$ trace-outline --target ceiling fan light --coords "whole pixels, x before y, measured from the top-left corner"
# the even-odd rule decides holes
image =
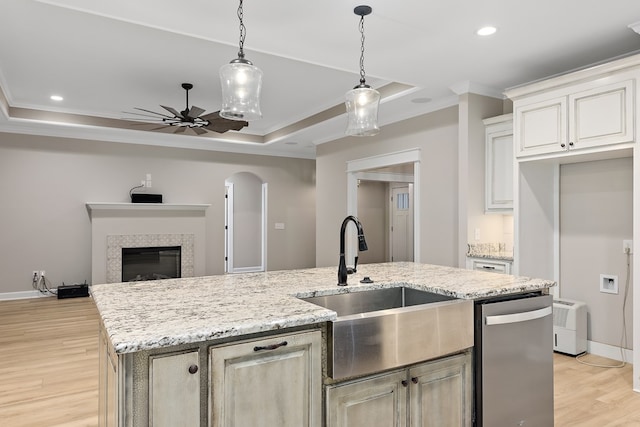
[[[220,68],[220,75],[222,94],[222,106],[220,112],[220,116],[232,120],[251,121],[259,119],[263,116],[260,109],[260,96],[262,84],[262,71],[247,60],[239,58],[224,65]]]
[[[367,85],[360,85],[351,90],[346,93],[346,101],[345,101],[348,119],[348,124],[345,134],[351,136],[371,136],[375,135],[379,132],[378,121],[378,110],[380,98],[380,93]]]

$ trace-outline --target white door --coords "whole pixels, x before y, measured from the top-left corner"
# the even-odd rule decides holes
[[[392,185],[391,192],[391,224],[390,228],[391,256],[391,261],[414,261],[413,244],[413,184],[409,184],[405,186],[397,187]]]

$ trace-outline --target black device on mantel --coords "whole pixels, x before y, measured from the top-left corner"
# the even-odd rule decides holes
[[[162,194],[135,193],[131,194],[131,203],[162,203]]]
[[[87,282],[82,284],[66,285],[59,286],[57,289],[57,298],[60,299],[80,297],[89,297],[88,286]]]

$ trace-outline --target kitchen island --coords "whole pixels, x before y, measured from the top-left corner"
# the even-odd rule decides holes
[[[101,370],[100,415],[101,425],[135,426],[140,425],[172,425],[172,414],[178,414],[184,425],[226,425],[227,421],[217,416],[252,394],[259,397],[262,391],[233,387],[231,382],[254,380],[258,375],[267,385],[279,381],[283,386],[264,391],[284,394],[290,398],[285,410],[294,420],[312,420],[306,425],[320,425],[322,421],[323,379],[326,372],[326,324],[337,319],[336,312],[298,299],[356,291],[403,286],[457,298],[474,300],[533,291],[544,291],[555,284],[551,281],[414,263],[387,263],[360,265],[357,273],[349,277],[349,286],[337,287],[337,267],[190,278],[143,282],[93,285],[91,291],[101,317]],[[283,414],[272,414],[264,407],[247,407],[233,410],[261,412],[264,421]],[[246,354],[265,349],[270,356],[256,362]],[[272,363],[276,353],[283,357],[269,369],[260,369]],[[374,283],[363,284],[358,281],[368,276]],[[215,375],[220,370],[228,371],[229,375]]]

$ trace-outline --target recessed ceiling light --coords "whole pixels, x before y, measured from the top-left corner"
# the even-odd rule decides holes
[[[426,97],[417,97],[419,98],[415,98],[411,99],[411,102],[414,103],[427,103],[431,101],[433,99]]]
[[[481,28],[477,31],[477,35],[482,36],[488,36],[493,34],[497,31],[496,27],[490,26],[486,26]]]
[[[50,98],[51,100],[56,101],[62,101],[64,98],[62,96],[58,95],[51,95]]]
[[[287,145],[298,145],[298,142],[292,141],[288,141],[284,143]]]

